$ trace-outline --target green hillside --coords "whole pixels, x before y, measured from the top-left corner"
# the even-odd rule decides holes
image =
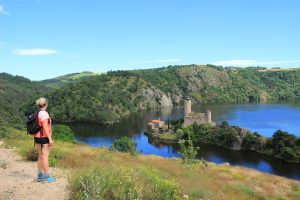
[[[50,93],[52,90],[38,83],[33,82],[26,78],[19,76],[14,76],[4,73],[0,73],[0,124],[7,123],[15,127],[21,128],[24,127],[24,117],[23,113],[20,109],[23,105],[29,102],[34,102],[37,98],[46,93]]]
[[[267,70],[264,68],[226,68],[209,65],[188,65],[184,66],[172,66],[160,68],[143,70],[119,71],[113,71],[106,74],[91,76],[64,85],[53,93],[49,95],[51,104],[50,112],[56,121],[92,121],[100,123],[112,123],[117,121],[123,116],[143,109],[176,106],[181,104],[185,96],[190,96],[194,103],[219,102],[228,102],[232,103],[243,102],[254,102],[280,100],[290,100],[300,98],[300,70],[296,69],[288,70]]]

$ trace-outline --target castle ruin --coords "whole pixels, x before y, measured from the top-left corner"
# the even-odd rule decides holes
[[[207,110],[206,113],[196,113],[192,112],[191,108],[191,104],[192,104],[191,100],[188,96],[184,101],[184,120],[183,127],[185,127],[194,124],[194,123],[199,124],[207,124],[205,123],[215,124],[211,119],[211,110]]]

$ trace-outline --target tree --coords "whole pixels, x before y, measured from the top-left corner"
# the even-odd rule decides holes
[[[71,142],[75,142],[75,137],[73,132],[69,126],[65,125],[55,125],[53,129],[53,134],[52,136],[54,140],[67,141]]]
[[[198,153],[198,151],[199,147],[194,147],[193,143],[191,139],[190,139],[185,142],[184,140],[183,140],[179,142],[181,150],[180,149],[180,153],[182,157],[183,162],[187,164],[191,164],[195,163],[195,159]]]
[[[281,146],[285,147],[289,147],[294,148],[296,146],[297,138],[296,136],[285,131],[278,130],[273,134],[271,144],[274,148],[279,148]]]
[[[113,150],[124,152],[130,153],[132,154],[136,154],[136,151],[137,143],[135,142],[130,138],[126,136],[124,136],[119,139],[115,140],[113,144],[111,145],[110,149]]]

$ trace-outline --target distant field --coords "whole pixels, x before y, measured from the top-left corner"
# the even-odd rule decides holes
[[[72,74],[66,78],[71,79],[75,80],[73,79],[78,79],[83,77],[92,76],[104,74],[106,74],[106,72],[101,72],[97,73],[91,72],[84,72],[80,73]],[[62,77],[57,77],[57,79],[64,79],[67,77],[65,76],[60,76]]]
[[[300,68],[272,68],[270,69],[263,69],[257,70],[261,72],[272,71],[293,71],[300,70]]]

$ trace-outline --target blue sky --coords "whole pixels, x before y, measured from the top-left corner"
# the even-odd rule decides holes
[[[109,70],[147,68],[184,64],[205,64],[209,63],[226,66],[239,66],[300,67],[300,1],[296,0],[155,0],[34,0],[0,0],[0,71],[27,77],[33,80],[40,80],[70,73],[83,71],[104,72]]]

